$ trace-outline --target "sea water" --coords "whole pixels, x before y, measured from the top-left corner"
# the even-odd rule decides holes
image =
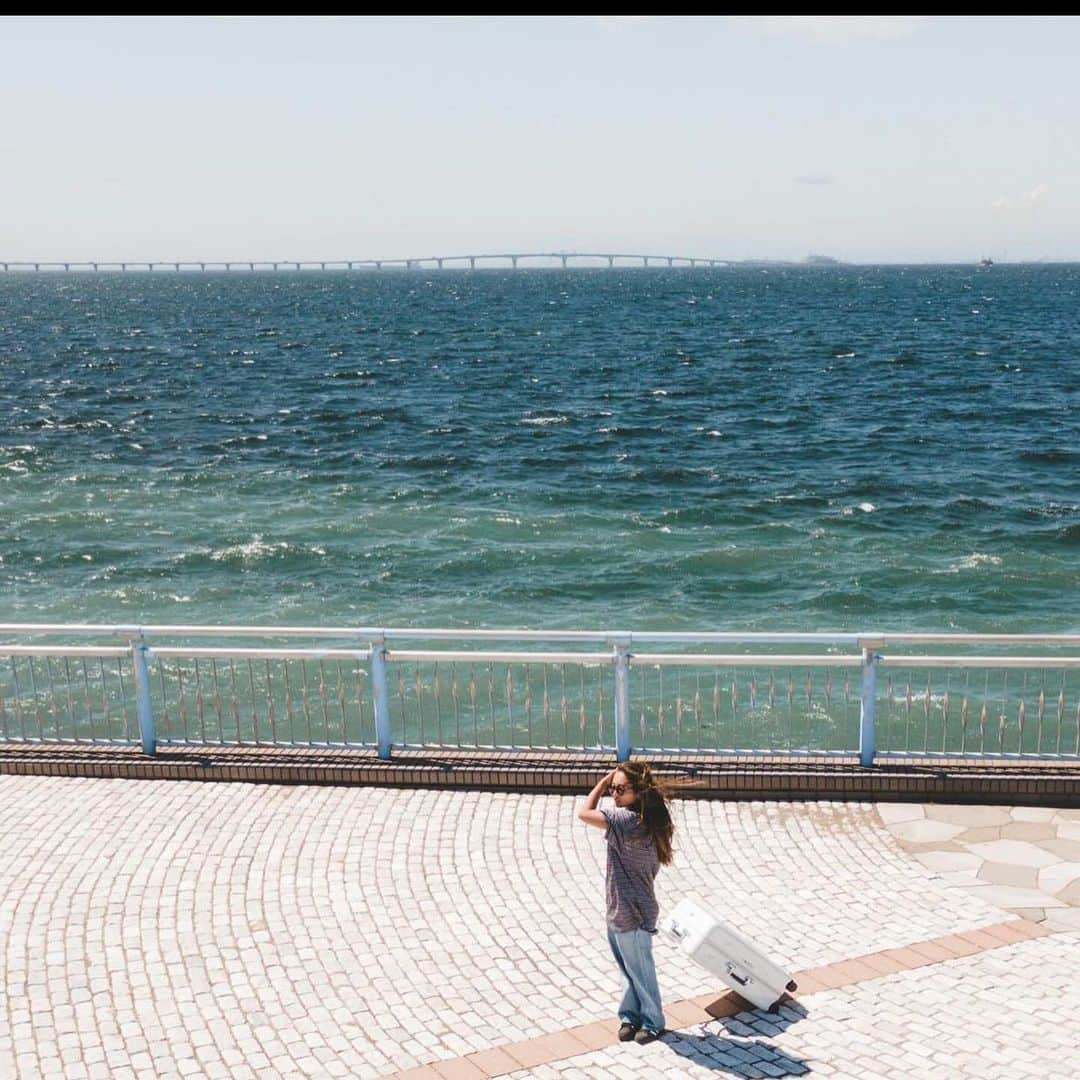
[[[1080,631],[1080,265],[992,267],[736,267],[715,269],[63,274],[0,275],[0,569],[3,621],[181,622],[662,629]]]

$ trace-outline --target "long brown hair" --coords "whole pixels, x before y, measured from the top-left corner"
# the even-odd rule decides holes
[[[617,770],[625,775],[637,797],[637,806],[643,826],[656,846],[658,857],[661,864],[666,865],[672,863],[673,853],[672,841],[674,825],[669,806],[671,794],[669,788],[656,777],[648,763],[637,761],[622,763]]]

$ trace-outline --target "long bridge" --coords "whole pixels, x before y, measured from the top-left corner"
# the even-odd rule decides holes
[[[509,266],[514,269],[542,260],[544,264],[559,263],[563,269],[597,265],[609,268],[685,267],[706,268],[731,265],[733,261],[706,257],[639,253],[583,252],[509,252],[497,253],[432,256],[413,258],[315,260],[82,260],[78,261],[34,260],[0,260],[2,271],[41,272],[144,272],[165,271],[230,272],[234,271],[383,270],[477,269]]]

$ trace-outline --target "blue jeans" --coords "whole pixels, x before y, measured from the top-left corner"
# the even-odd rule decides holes
[[[620,932],[608,928],[608,940],[623,977],[624,991],[619,1008],[620,1021],[658,1033],[664,1029],[664,1020],[652,950],[653,934],[643,930]]]

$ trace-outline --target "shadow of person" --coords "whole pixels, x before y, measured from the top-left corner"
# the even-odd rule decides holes
[[[728,1072],[743,1078],[793,1076],[806,1075],[811,1067],[803,1060],[780,1050],[763,1040],[743,1040],[710,1033],[696,1034],[680,1032],[669,1032],[662,1036],[662,1041],[669,1049],[699,1066],[721,1072]]]
[[[801,1003],[785,995],[773,1011],[754,1008],[733,993],[721,997],[705,1009],[714,1019],[696,1025],[690,1031],[668,1031],[662,1037],[663,1044],[674,1052],[705,1068],[734,1073],[741,1077],[770,1077],[803,1075],[811,1071],[807,1062],[769,1043],[766,1037],[778,1035],[807,1017],[808,1012]]]

